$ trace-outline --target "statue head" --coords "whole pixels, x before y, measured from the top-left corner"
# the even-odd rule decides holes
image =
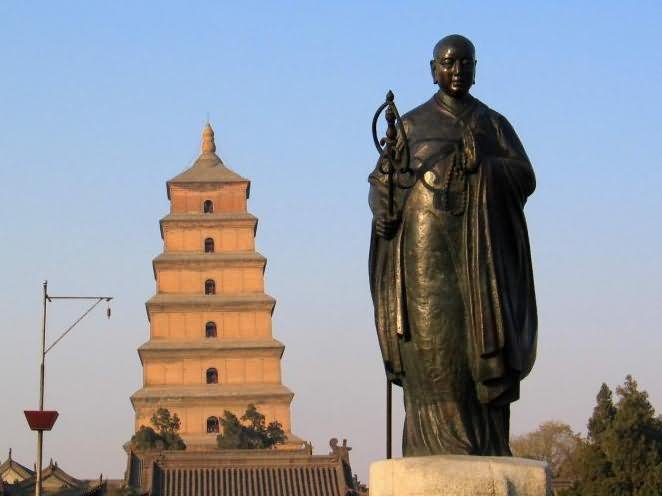
[[[474,45],[470,40],[460,35],[455,34],[444,37],[435,46],[433,52],[433,58],[430,62],[432,76],[434,83],[438,85],[443,92],[455,98],[461,98],[468,94],[471,87],[474,83],[476,62]]]

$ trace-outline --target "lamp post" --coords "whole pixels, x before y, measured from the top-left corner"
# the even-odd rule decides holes
[[[48,283],[46,280],[43,284],[43,310],[41,340],[40,375],[39,410],[34,411],[23,411],[32,431],[37,431],[37,458],[35,496],[41,496],[43,443],[43,432],[51,430],[58,416],[58,412],[44,410],[44,401],[45,359],[47,353],[59,342],[102,301],[110,302],[113,298],[108,296],[53,296],[48,294]],[[60,299],[75,300],[94,300],[93,304],[60,335],[51,345],[46,348],[47,303]],[[109,319],[112,314],[109,305],[106,312]]]

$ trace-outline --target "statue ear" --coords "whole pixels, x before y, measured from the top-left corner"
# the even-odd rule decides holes
[[[435,73],[435,60],[431,60],[430,62],[430,66],[432,78],[434,84],[438,84],[438,82]]]
[[[473,86],[476,82],[475,78],[477,63],[479,61],[475,60],[474,63],[474,71],[472,84]]]

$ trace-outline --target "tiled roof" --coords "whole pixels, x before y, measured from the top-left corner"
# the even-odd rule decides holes
[[[51,460],[48,466],[42,470],[42,494],[49,496],[89,496],[105,494],[106,485],[106,481],[96,480],[91,481],[85,480],[80,480],[70,475],[58,467],[57,463]],[[5,494],[8,496],[25,496],[34,494],[35,490],[36,478],[34,472],[30,471],[32,476],[16,484],[5,486]]]
[[[167,184],[192,183],[244,182],[248,183],[249,181],[225,166],[220,158],[214,153],[202,153],[191,167],[168,181]]]
[[[342,463],[338,457],[327,455],[292,454],[275,450],[235,450],[227,452],[219,450],[210,454],[179,452],[163,452],[157,457],[144,461],[151,466],[151,494],[155,496],[213,496],[217,495],[238,496],[346,496],[350,489],[344,475]]]
[[[221,494],[231,496],[345,496],[344,486],[339,480],[336,467],[329,465],[316,466],[255,467],[238,467],[195,469],[167,469],[158,474],[159,489],[151,494],[158,496],[168,496],[172,495],[185,496],[191,495],[202,496]]]
[[[19,463],[13,459],[10,450],[8,457],[0,466],[0,480],[4,474],[10,470],[20,475],[24,479],[29,478],[34,475],[34,471]],[[9,483],[14,483],[10,479]]]

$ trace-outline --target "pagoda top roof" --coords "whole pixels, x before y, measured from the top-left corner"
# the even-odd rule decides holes
[[[196,159],[192,166],[173,178],[167,181],[168,198],[170,198],[170,185],[174,184],[237,183],[245,183],[250,184],[249,180],[241,176],[227,167],[216,153],[216,147],[214,139],[214,131],[208,122],[203,130],[201,152],[200,156]]]

